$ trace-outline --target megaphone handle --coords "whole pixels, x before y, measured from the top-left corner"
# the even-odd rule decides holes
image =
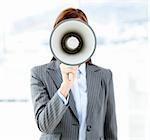
[[[71,81],[73,77],[73,74],[72,73],[68,73],[68,80]]]

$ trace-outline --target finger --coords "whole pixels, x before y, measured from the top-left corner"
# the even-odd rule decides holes
[[[73,73],[69,73],[68,76],[68,80],[71,81],[75,78],[74,77]]]
[[[76,72],[76,70],[72,69],[71,69],[65,68],[67,69],[63,69],[62,72],[65,73],[71,73],[75,74]]]

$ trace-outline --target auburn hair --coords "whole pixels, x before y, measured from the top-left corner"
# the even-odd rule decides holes
[[[58,15],[58,18],[57,16],[56,20],[54,24],[54,28],[61,22],[64,20],[72,18],[78,18],[82,21],[88,24],[88,20],[87,17],[83,11],[79,9],[72,8],[68,8],[64,10]],[[91,64],[92,63],[90,58],[86,63]],[[54,56],[52,59],[52,60],[56,60]]]

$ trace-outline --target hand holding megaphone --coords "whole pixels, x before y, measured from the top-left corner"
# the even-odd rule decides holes
[[[69,91],[71,88],[73,84],[76,77],[76,73],[78,69],[78,66],[69,66],[62,63],[60,64],[60,68],[62,76],[63,81],[60,88],[62,94],[66,97],[68,95]]]

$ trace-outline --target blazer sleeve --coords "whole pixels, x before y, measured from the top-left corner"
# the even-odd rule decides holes
[[[112,73],[109,69],[108,72],[109,70],[109,76],[110,78],[108,82],[107,91],[108,92],[107,105],[105,118],[104,127],[104,136],[105,140],[117,140],[117,124],[116,119],[115,104],[114,93],[113,82]]]
[[[61,120],[68,107],[68,106],[65,105],[61,99],[58,94],[55,93],[53,97],[50,100],[50,98],[47,91],[46,87],[43,83],[41,79],[40,80],[39,75],[37,72],[36,68],[32,68],[31,71],[31,87],[32,101],[34,108],[34,112],[37,125],[40,131],[46,133],[53,133],[54,130]]]

